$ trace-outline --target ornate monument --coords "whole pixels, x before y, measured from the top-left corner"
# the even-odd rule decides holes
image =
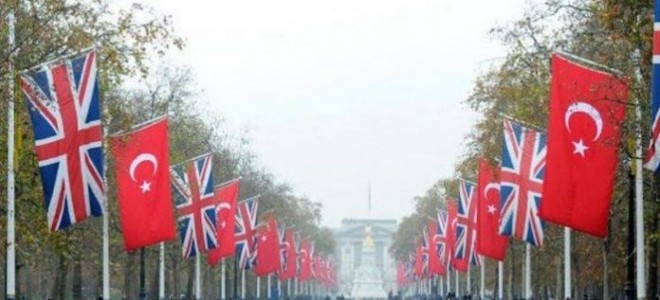
[[[383,299],[387,298],[387,294],[384,290],[384,285],[381,271],[377,268],[376,263],[375,254],[374,241],[371,235],[371,228],[368,224],[365,229],[362,251],[362,260],[354,275],[353,285],[350,297],[354,299]]]
[[[337,293],[346,297],[368,299],[387,298],[387,292],[397,293],[396,276],[396,267],[394,259],[390,256],[388,249],[392,242],[392,237],[397,228],[396,219],[374,218],[371,211],[371,189],[369,185],[368,209],[365,217],[343,219],[339,228],[333,230],[337,243],[335,257],[338,264],[338,288]]]

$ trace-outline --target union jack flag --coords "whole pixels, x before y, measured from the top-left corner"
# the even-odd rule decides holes
[[[422,274],[428,275],[429,273],[429,238],[428,229],[425,227],[423,230],[422,245],[421,243],[422,251]]]
[[[236,253],[238,253],[239,265],[240,269],[249,269],[254,267],[256,258],[256,231],[258,202],[258,196],[244,200],[238,204],[235,222],[235,237]]]
[[[217,247],[216,220],[216,202],[214,198],[214,189],[212,169],[212,156],[209,152],[184,164],[175,165],[170,168],[170,174],[174,199],[176,207],[184,257],[189,258]]]
[[[654,22],[652,66],[651,99],[652,102],[651,107],[651,138],[649,147],[646,154],[644,163],[646,168],[651,170],[657,172],[660,165],[660,142],[660,0],[654,0]]]
[[[95,51],[90,52],[72,58],[59,60],[36,71],[27,73],[21,76],[20,84],[26,100],[33,127],[36,152],[43,188],[49,228],[52,231],[62,230],[91,216],[102,216],[105,198],[104,165],[102,142],[102,130],[100,118],[99,90],[97,80],[96,55]]]
[[[459,180],[459,197],[457,213],[456,236],[456,248],[455,257],[457,261],[457,269],[468,269],[470,265],[480,266],[480,260],[476,250],[476,210],[477,204],[476,195],[477,189],[475,184],[464,180]]]
[[[443,210],[439,210],[437,214],[437,221],[438,225],[434,237],[434,241],[437,246],[438,254],[442,267],[447,266],[450,261],[451,257],[451,251],[447,234],[448,216],[447,211]]]
[[[538,215],[538,208],[541,202],[547,150],[545,134],[525,127],[515,122],[504,119],[504,141],[500,177],[501,185],[500,189],[501,197],[501,218],[499,231],[501,235],[511,236],[541,248],[543,242],[543,224]]]

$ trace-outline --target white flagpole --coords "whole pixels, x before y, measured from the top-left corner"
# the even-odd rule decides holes
[[[13,11],[9,11],[7,15],[8,35],[8,47],[11,52],[9,60],[8,67],[9,78],[8,83],[9,98],[8,100],[7,121],[8,125],[7,138],[7,254],[6,269],[6,295],[8,300],[13,300],[15,296],[15,289],[16,285],[15,276],[15,192],[14,165],[14,109],[15,102],[14,95],[14,63],[15,19]]]
[[[260,277],[258,276],[256,276],[256,298],[259,299],[260,297]]]
[[[288,279],[287,282],[287,297],[290,297],[291,295],[291,279]]]
[[[531,284],[531,256],[530,252],[531,249],[529,244],[526,244],[525,247],[525,299],[531,299],[532,295]]]
[[[449,266],[445,267],[447,268],[446,285],[446,289],[448,294],[451,290],[451,271]]]
[[[467,276],[466,274],[467,288],[466,295],[471,295],[472,292],[471,287],[471,269],[469,265],[470,263],[468,260]]]
[[[641,107],[638,99],[636,104],[636,117],[637,121],[636,130],[635,153],[635,196],[636,248],[636,279],[637,287],[636,289],[637,299],[642,299],[646,298],[645,266],[645,252],[644,235],[643,212],[643,179],[642,148],[641,141],[642,137],[641,120]],[[655,295],[650,296],[655,297]]]
[[[283,296],[281,280],[280,280],[278,276],[277,281],[277,285],[278,299],[280,298],[284,298],[281,296]]]
[[[159,256],[159,298],[160,300],[164,300],[165,298],[165,258],[164,251],[165,253],[164,243],[162,242],[160,243]]]
[[[460,292],[459,279],[459,274],[458,270],[455,270],[455,291],[456,297],[459,297]]]
[[[221,261],[221,298],[222,300],[226,299],[226,270],[225,261],[223,258]]]
[[[267,298],[270,299],[271,299],[272,295],[271,288],[271,274],[268,274],[267,277]]]
[[[198,254],[196,255],[195,272],[195,298],[199,300],[200,299],[202,298],[201,294],[202,294],[201,280],[200,273],[200,255]]]
[[[102,273],[103,295],[104,300],[110,300],[110,279],[109,248],[109,218],[108,199],[107,192],[104,197],[103,206],[103,210],[102,219],[103,223],[102,234]],[[104,172],[103,179],[104,184],[107,189],[107,172]],[[107,137],[107,128],[104,128],[104,137]],[[104,154],[105,163],[107,163],[107,154]]]
[[[294,295],[298,295],[298,279],[296,278],[294,278]]]
[[[245,292],[246,282],[245,269],[241,270],[241,298],[244,299],[245,299]]]
[[[564,299],[571,299],[571,264],[570,260],[571,256],[571,232],[570,228],[566,227],[564,229]]]
[[[504,299],[503,290],[503,276],[504,278],[503,269],[503,263],[504,262],[500,261],[498,263],[498,300],[502,300]]]
[[[441,277],[439,277],[438,282],[438,295],[440,296],[444,295],[444,285],[443,278]]]
[[[485,260],[482,259],[481,263],[480,274],[480,299],[484,299],[485,293]]]

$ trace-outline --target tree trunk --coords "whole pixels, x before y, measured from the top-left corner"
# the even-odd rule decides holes
[[[188,300],[192,300],[193,298],[193,290],[194,272],[195,264],[189,260],[190,261],[187,261],[188,270],[187,275],[188,273],[186,288],[186,299]]]
[[[178,261],[179,263],[178,257],[175,257],[172,261],[173,283],[174,298],[179,299],[181,294],[179,283],[180,283],[180,279],[179,274],[180,276]]]
[[[556,264],[556,284],[555,295],[554,299],[558,299],[560,300],[563,298],[559,298],[563,295],[562,273],[563,269],[563,261],[561,256],[557,256],[556,259],[557,263]]]
[[[608,248],[607,244],[606,244],[603,251],[603,300],[609,300],[609,289],[608,280],[609,282],[608,276],[609,272],[608,257],[607,258],[608,252]]]
[[[515,251],[513,248],[513,244],[510,240],[509,244],[511,249],[510,254],[511,252],[509,263],[510,263],[510,267],[508,289],[508,299],[513,300],[515,297],[514,287],[515,265]]]
[[[153,276],[149,286],[148,293],[149,296],[148,299],[158,300],[159,292],[159,253],[155,260],[150,260],[154,263],[150,264],[151,265],[155,267],[151,268]],[[150,251],[147,251],[147,254],[152,253],[154,253]],[[152,257],[153,259],[153,255],[149,255]],[[148,258],[146,262],[149,262]]]
[[[80,259],[81,258],[77,257],[74,262],[73,269],[73,274],[72,295],[74,300],[81,300],[83,299],[82,290],[82,268],[81,264]]]
[[[124,286],[123,299],[137,299],[138,297],[137,289],[136,288],[137,278],[135,270],[136,262],[135,263],[136,253],[135,252],[131,253],[127,253],[124,268]]]
[[[58,269],[54,283],[54,286],[51,295],[51,299],[65,299],[66,293],[66,284],[68,272],[68,262],[65,255],[60,254],[58,257],[59,261],[58,265]]]

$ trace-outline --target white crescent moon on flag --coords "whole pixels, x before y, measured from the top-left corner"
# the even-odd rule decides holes
[[[231,209],[231,205],[230,207],[229,203],[224,202],[217,205],[217,211],[219,212],[223,209],[231,210],[229,209]]]
[[[602,132],[603,127],[603,123],[601,115],[597,109],[591,105],[587,103],[583,102],[575,102],[570,105],[566,110],[564,118],[565,126],[569,132],[571,132],[570,123],[570,119],[573,114],[579,112],[587,114],[594,122],[596,126],[596,134],[592,141],[596,141],[600,136]]]
[[[498,191],[500,190],[500,188],[499,184],[491,182],[492,183],[487,184],[484,190],[484,197],[487,198],[488,198],[487,193],[488,195],[489,190],[494,189]]]
[[[152,176],[153,174],[154,176],[156,172],[158,167],[158,163],[156,158],[153,154],[147,153],[143,153],[139,155],[131,162],[131,164],[129,170],[131,179],[135,182],[136,182],[135,175],[135,170],[138,166],[140,164],[143,162],[149,162],[153,164],[154,168]]]

